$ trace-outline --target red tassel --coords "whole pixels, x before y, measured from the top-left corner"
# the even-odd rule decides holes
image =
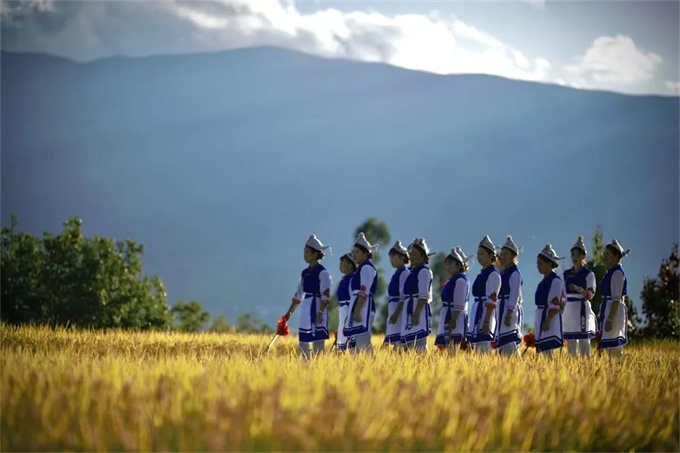
[[[287,320],[285,316],[282,316],[278,322],[277,323],[277,329],[276,331],[277,335],[281,336],[285,336],[289,334],[289,327],[287,324]]]

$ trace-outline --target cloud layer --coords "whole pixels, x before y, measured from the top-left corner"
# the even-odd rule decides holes
[[[56,2],[52,0],[36,0],[21,3],[2,1],[2,37],[4,50],[45,52],[81,60],[88,60],[114,55],[141,55],[214,51],[253,46],[275,45],[325,57],[386,63],[405,68],[442,74],[461,73],[482,73],[523,80],[557,83],[582,88],[608,89],[626,92],[653,78],[663,61],[659,55],[639,49],[630,37],[622,35],[597,37],[590,47],[568,64],[539,55],[528,55],[487,32],[453,17],[443,17],[437,12],[389,16],[373,11],[342,12],[331,7],[308,14],[301,13],[292,2],[261,0],[250,2],[133,1],[129,2]],[[669,82],[662,86],[670,93],[678,91],[675,82]],[[543,1],[533,3],[543,9]]]
[[[651,79],[663,61],[662,57],[652,52],[645,52],[639,49],[629,36],[617,35],[613,37],[606,36],[595,39],[590,47],[576,64],[566,67],[567,71],[584,78],[590,77],[592,81],[605,85],[610,84],[624,86],[646,81]]]

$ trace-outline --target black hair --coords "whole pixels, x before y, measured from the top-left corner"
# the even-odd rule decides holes
[[[552,269],[554,269],[558,267],[559,265],[553,261],[541,254],[539,254],[538,257],[539,259],[543,260],[543,261],[551,264]]]
[[[363,251],[363,252],[368,254],[368,259],[373,258],[373,255],[371,251],[369,250],[364,246],[360,244],[354,244],[354,246],[358,248]]]
[[[463,271],[467,271],[469,268],[468,264],[462,262],[451,254],[450,254],[446,257],[445,262],[452,262],[457,264],[459,268],[463,270]]]
[[[424,263],[429,264],[429,256],[421,246],[417,244],[412,244],[411,247],[414,248],[415,248],[423,255],[424,259]]]
[[[404,259],[404,261],[407,265],[410,261],[410,259],[408,255],[409,254],[404,254],[398,251],[394,248],[392,248],[388,253],[389,256],[395,255],[399,255],[403,257]]]
[[[615,247],[611,244],[606,244],[608,245],[604,246],[617,256],[619,260],[622,259],[623,256],[621,252]]]
[[[496,251],[486,246],[482,245],[478,246],[482,248],[485,250],[493,257],[494,257],[494,261],[497,257],[497,255]]]
[[[463,264],[458,259],[453,256],[454,255],[449,254],[445,259],[445,262],[454,262],[460,264],[458,265]]]
[[[309,246],[306,246],[306,248],[317,254],[317,260],[320,260],[324,258],[325,257],[325,253],[323,251],[319,251]]]
[[[347,256],[347,254],[343,255],[342,255],[339,260],[341,261],[345,260],[347,263],[351,264],[354,269],[356,270],[357,267],[354,261]]]

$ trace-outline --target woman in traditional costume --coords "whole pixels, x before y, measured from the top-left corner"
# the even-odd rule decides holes
[[[429,257],[433,255],[426,243],[424,238],[416,238],[408,248],[409,256],[411,263],[411,270],[405,282],[405,311],[402,316],[401,342],[409,349],[424,354],[427,350],[427,338],[431,332],[431,307],[432,295],[431,290],[433,275],[428,265]]]
[[[482,268],[475,280],[472,289],[474,300],[469,318],[468,337],[469,343],[473,345],[478,354],[484,354],[489,352],[495,335],[496,323],[496,307],[501,284],[501,276],[495,264],[497,258],[495,246],[487,234],[478,245],[477,260]]]
[[[375,317],[376,310],[374,296],[377,285],[377,271],[371,260],[373,253],[379,246],[370,244],[362,231],[357,237],[351,253],[353,259],[357,265],[357,269],[350,283],[350,298],[349,312],[345,323],[344,334],[350,338],[354,346],[351,350],[356,353],[365,351],[372,355],[373,349],[371,343],[371,327]]]
[[[468,303],[470,295],[470,282],[466,273],[469,268],[468,264],[469,258],[464,253],[461,247],[454,247],[445,260],[445,270],[451,277],[444,285],[441,293],[442,307],[440,311],[438,328],[435,345],[441,347],[446,347],[450,353],[455,355],[461,341],[466,338],[468,311]]]
[[[559,265],[559,260],[564,259],[560,258],[549,243],[537,256],[537,269],[545,278],[538,284],[535,296],[536,311],[535,318],[535,332],[537,352],[550,356],[552,354],[552,350],[563,347],[561,304],[564,293],[563,283],[560,277],[556,274],[555,270]]]
[[[601,283],[601,296],[600,317],[601,339],[600,347],[608,352],[611,357],[621,358],[623,354],[623,347],[627,342],[627,281],[625,272],[620,261],[630,253],[630,249],[625,250],[615,238],[611,243],[606,245],[603,258],[608,270]]]
[[[324,246],[315,235],[311,235],[305,245],[303,257],[308,267],[302,271],[299,283],[291,304],[288,310],[284,316],[289,319],[292,313],[297,307],[301,305],[301,312],[299,320],[299,354],[310,360],[312,355],[321,353],[324,349],[325,340],[329,338],[328,321],[328,314],[326,308],[330,302],[330,294],[332,282],[330,274],[320,262],[324,258],[326,250],[331,247]]]
[[[503,270],[501,274],[501,286],[499,295],[498,322],[496,332],[496,346],[501,355],[512,356],[519,356],[519,345],[522,340],[523,309],[522,302],[522,275],[517,264],[520,251],[511,236],[507,236],[506,241],[501,250],[499,256]]]
[[[579,236],[576,242],[571,249],[572,268],[565,270],[564,275],[564,281],[566,296],[566,303],[562,314],[564,339],[567,343],[567,350],[571,356],[578,356],[589,357],[591,352],[590,345],[590,340],[595,337],[596,325],[596,318],[590,302],[595,295],[596,287],[596,278],[594,272],[585,266],[587,251],[583,236]]]
[[[401,343],[401,318],[405,301],[404,284],[410,273],[408,266],[409,262],[408,250],[402,245],[401,241],[397,241],[389,252],[389,256],[390,264],[396,269],[392,277],[388,286],[388,294],[389,298],[386,331],[386,336],[384,341],[384,345],[390,345],[399,346]]]

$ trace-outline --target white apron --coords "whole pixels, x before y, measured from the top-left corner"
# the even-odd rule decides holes
[[[472,305],[472,309],[469,313],[469,324],[467,333],[470,343],[491,342],[495,336],[496,324],[496,309],[492,308],[486,307],[487,297],[475,297],[475,300]],[[491,309],[493,313],[489,321],[489,329],[486,335],[482,333],[482,328],[486,313]]]
[[[625,345],[627,342],[627,308],[625,304],[626,296],[623,296],[618,308],[616,316],[613,320],[611,330],[608,332],[605,331],[605,325],[610,313],[612,302],[611,298],[603,296],[600,309],[601,317],[600,321],[601,325],[601,339],[600,348],[603,349],[613,348]]]
[[[386,335],[385,339],[384,344],[395,344],[400,343],[401,339],[402,321],[404,309],[400,314],[395,324],[391,324],[390,320],[395,312],[399,305],[399,301],[397,297],[396,299],[390,300],[388,304],[388,312],[386,324]]]
[[[353,314],[355,309],[359,293],[359,291],[354,291],[348,308],[348,312],[345,323],[345,330],[344,334],[348,337],[359,335],[364,333],[371,332],[371,327],[375,316],[375,312],[373,295],[370,293],[361,308],[361,321],[357,323],[354,320]]]
[[[563,319],[563,325],[564,339],[569,340],[590,339],[595,337],[596,325],[596,318],[590,302],[581,295],[576,293],[567,293],[567,301],[562,315]]]
[[[562,316],[558,310],[557,313],[551,320],[550,327],[546,332],[542,331],[543,324],[547,319],[548,311],[548,307],[536,307],[534,334],[536,339],[536,347],[539,352],[560,348],[563,346],[562,324]]]
[[[429,303],[426,303],[419,315],[418,323],[413,317],[413,313],[418,305],[418,294],[407,295],[401,318],[401,344],[413,343],[417,340],[427,337],[431,332],[431,307]]]
[[[467,302],[465,305],[465,310],[459,310],[459,314],[453,330],[450,330],[449,325],[452,318],[454,309],[447,304],[444,304],[440,310],[439,317],[439,321],[435,343],[438,347],[440,345],[447,346],[452,341],[459,342],[466,337],[467,325]]]
[[[498,316],[496,339],[497,344],[496,347],[499,348],[507,344],[513,343],[518,344],[522,342],[523,308],[522,304],[518,304],[511,315],[510,326],[505,326],[505,318],[508,311],[507,306],[506,308],[507,299],[502,299],[497,308]]]
[[[322,320],[320,324],[316,324],[316,316],[321,306],[321,295],[306,294],[300,305],[299,330],[299,341],[304,342],[310,342],[329,339],[328,322],[328,310],[324,310]]]
[[[337,345],[338,349],[343,350],[345,349],[348,341],[348,339],[344,334],[344,327],[349,310],[349,303],[341,303],[339,307],[339,319],[337,337]]]

